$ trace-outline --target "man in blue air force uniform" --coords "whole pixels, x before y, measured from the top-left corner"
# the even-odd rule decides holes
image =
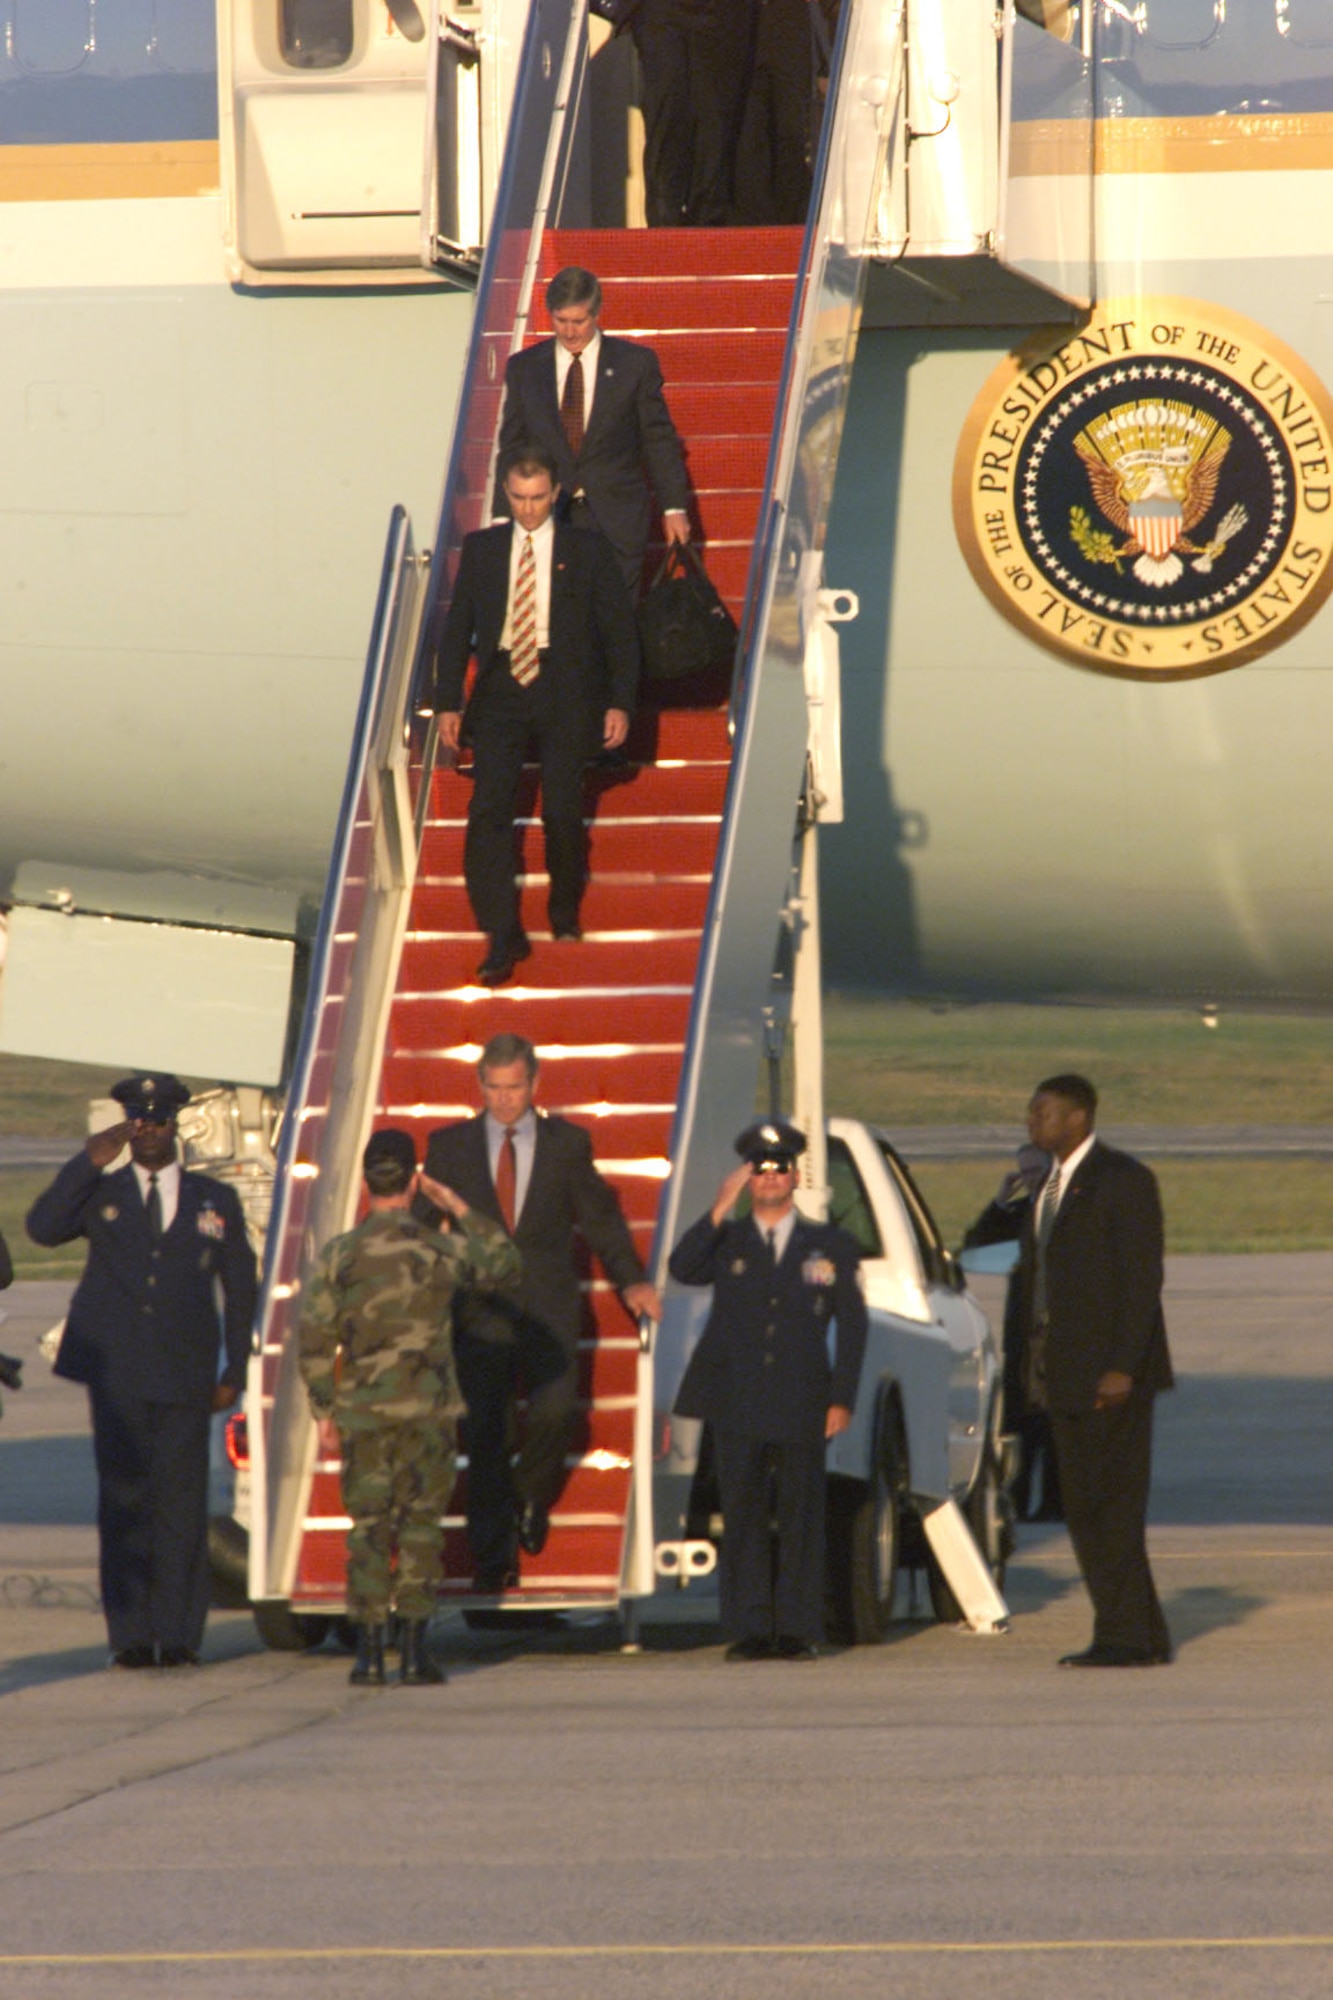
[[[671,1255],[668,1269],[678,1283],[714,1286],[711,1313],[676,1397],[676,1413],[709,1421],[713,1429],[724,1525],[720,1570],[721,1615],[730,1660],[813,1659],[823,1638],[825,1481],[825,1442],[850,1424],[868,1330],[855,1240],[833,1225],[810,1221],[795,1210],[796,1160],[805,1143],[797,1128],[776,1119],[749,1127],[735,1143],[743,1163],[724,1178],[712,1208],[686,1232]],[[747,1185],[753,1213],[743,1220],[727,1219]],[[830,1325],[836,1325],[835,1359],[829,1357]],[[777,1524],[776,1566],[770,1539],[771,1521]]]
[[[49,1248],[85,1236],[89,1247],[86,1267],[71,1304],[55,1372],[89,1387],[98,1488],[101,1588],[113,1663],[124,1668],[196,1664],[208,1606],[207,1501],[210,1419],[236,1402],[244,1381],[256,1298],[256,1266],[236,1193],[218,1180],[181,1170],[176,1158],[176,1114],[190,1094],[173,1075],[137,1075],[116,1084],[111,1095],[125,1108],[125,1121],[92,1136],[31,1207],[26,1224],[32,1240]],[[116,1172],[105,1171],[128,1142],[132,1161]],[[219,1284],[225,1305],[220,1323],[216,1292]]]

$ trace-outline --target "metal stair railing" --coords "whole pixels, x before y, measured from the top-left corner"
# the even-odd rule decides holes
[[[247,1400],[258,1448],[252,1450],[251,1599],[287,1599],[294,1587],[318,1441],[296,1365],[295,1322],[303,1272],[322,1244],[352,1223],[359,1198],[359,1156],[369,1127],[434,765],[436,733],[420,723],[435,626],[464,534],[485,519],[498,436],[504,359],[521,340],[546,218],[558,206],[568,168],[570,133],[586,70],[587,0],[533,0],[492,224],[484,258],[429,581],[401,507],[392,516],[366,671],[312,962],[300,1040],[283,1119],[261,1295],[257,1351],[252,1360]]]

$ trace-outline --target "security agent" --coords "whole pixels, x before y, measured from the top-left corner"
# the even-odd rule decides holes
[[[713,1428],[724,1524],[720,1569],[721,1615],[730,1660],[813,1659],[823,1638],[825,1481],[825,1442],[849,1427],[865,1345],[867,1322],[854,1239],[833,1225],[810,1221],[795,1210],[796,1160],[806,1143],[796,1127],[774,1119],[748,1127],[735,1142],[743,1164],[725,1176],[713,1205],[682,1237],[668,1261],[677,1283],[713,1286],[712,1310],[676,1397],[676,1414],[707,1420]],[[741,1192],[748,1188],[752,1213],[742,1220],[728,1219]],[[836,1326],[835,1359],[829,1363],[829,1326]]]
[[[125,1110],[125,1121],[93,1135],[33,1205],[26,1220],[30,1237],[47,1248],[86,1236],[88,1260],[71,1304],[55,1372],[89,1388],[97,1476],[101,1588],[113,1664],[127,1668],[195,1665],[208,1607],[207,1492],[210,1418],[235,1404],[243,1384],[255,1307],[256,1271],[238,1198],[223,1182],[181,1170],[176,1158],[176,1115],[190,1094],[174,1075],[127,1076],[110,1093]],[[128,1142],[130,1165],[105,1172]],[[220,1322],[216,1295],[220,1285],[225,1308]]]

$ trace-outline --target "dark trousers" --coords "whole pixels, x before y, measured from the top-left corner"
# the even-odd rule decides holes
[[[549,882],[548,907],[553,926],[575,925],[586,875],[586,840],[583,819],[584,776],[593,725],[582,701],[571,702],[545,663],[535,682],[521,687],[509,671],[503,654],[487,669],[467,712],[467,734],[474,750],[474,786],[465,841],[464,866],[469,898],[479,929],[504,942],[521,934],[514,815],[528,744],[535,744],[541,767],[541,807]]]
[[[207,1526],[210,1413],[209,1408],[120,1397],[100,1387],[89,1390],[98,1483],[98,1517],[102,1603],[112,1652],[156,1644],[160,1649],[200,1648],[210,1595]]]
[[[462,1429],[468,1460],[468,1535],[474,1566],[479,1570],[509,1567],[515,1552],[517,1513],[528,1500],[548,1510],[563,1487],[577,1412],[577,1361],[560,1353],[553,1337],[539,1329],[521,1329],[513,1342],[483,1340],[460,1332],[455,1339],[455,1358],[461,1391],[469,1409]],[[517,1460],[512,1460],[516,1428],[515,1401],[521,1384],[527,1391],[527,1413]]]
[[[806,219],[812,184],[810,168],[815,98],[814,63],[810,11],[816,0],[760,0],[754,62],[738,150],[735,192],[737,220],[749,224],[802,224]]]
[[[723,1535],[720,1559],[720,1610],[723,1633],[731,1639],[791,1637],[817,1646],[824,1638],[825,1546],[825,1445],[765,1440],[714,1427],[714,1443],[723,1519]]]
[[[741,112],[750,59],[752,29],[750,0],[643,0],[631,24],[642,70],[647,216],[649,226],[719,226],[730,220],[734,165]]]
[[[1149,1654],[1169,1654],[1170,1636],[1155,1589],[1146,1548],[1146,1518],[1150,1484],[1153,1396],[1134,1393],[1120,1408],[1071,1416],[1052,1413],[1051,1424],[1065,1512],[1074,1551],[1094,1609],[1093,1645],[1125,1647]]]

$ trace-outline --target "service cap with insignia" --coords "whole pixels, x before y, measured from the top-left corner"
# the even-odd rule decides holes
[[[122,1105],[129,1120],[144,1123],[166,1124],[190,1101],[190,1090],[170,1073],[140,1073],[122,1079],[111,1090],[111,1097]]]
[[[758,1122],[748,1127],[735,1141],[735,1151],[753,1167],[775,1166],[779,1171],[789,1171],[796,1159],[805,1149],[806,1141],[800,1130],[786,1120],[774,1119]]]

